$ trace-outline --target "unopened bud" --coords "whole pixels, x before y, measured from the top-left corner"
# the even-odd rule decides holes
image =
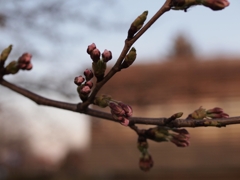
[[[96,50],[96,46],[95,43],[92,43],[92,44],[88,46],[87,51],[88,54],[90,55],[95,48]]]
[[[125,112],[125,116],[127,117],[131,117],[133,113],[132,107],[128,105],[121,102],[119,102],[118,105],[120,105]]]
[[[125,112],[122,108],[122,107],[115,103],[111,102],[110,101],[109,106],[111,110],[111,113],[118,116],[124,116],[125,114]]]
[[[145,171],[149,171],[153,166],[154,163],[153,162],[151,155],[147,154],[145,155],[144,155],[140,158],[139,162],[139,166],[141,170]]]
[[[93,82],[92,81],[88,81],[84,84],[87,86],[89,86],[90,90],[93,86]]]
[[[9,63],[6,67],[6,74],[15,74],[19,71],[19,67],[17,61],[13,61]]]
[[[79,86],[86,80],[81,76],[77,76],[79,77],[75,77],[74,82],[74,83]]]
[[[128,126],[130,122],[129,119],[125,118],[123,118],[123,120],[119,123],[122,124],[124,126]]]
[[[0,57],[0,61],[5,62],[9,55],[12,49],[12,45],[10,45],[10,46],[3,50]]]
[[[99,49],[95,49],[91,52],[90,56],[91,58],[94,62],[98,62],[100,58],[101,53],[100,53]]]
[[[102,52],[102,57],[104,62],[107,62],[112,59],[112,52],[108,50],[105,49],[103,53]]]
[[[126,56],[124,62],[122,63],[121,68],[127,68],[135,61],[137,54],[136,55],[136,50],[133,46],[130,51]]]
[[[32,56],[30,53],[23,53],[25,54],[21,54],[23,55],[19,57],[18,62],[21,63],[27,64],[30,63]]]
[[[141,15],[136,18],[131,25],[128,31],[128,38],[132,38],[135,34],[143,25],[147,17],[148,13],[148,11],[144,11]]]
[[[213,10],[215,11],[217,10],[221,10],[228,6],[229,6],[230,2],[229,4],[228,0],[203,0],[202,4],[207,7],[208,7]]]
[[[189,119],[202,119],[206,118],[207,112],[206,114],[206,110],[201,107],[200,108],[196,110],[186,118]]]
[[[162,128],[158,127],[154,128],[151,128],[146,131],[147,138],[148,138],[154,141],[159,142],[167,141],[168,137],[169,134],[167,129]]]
[[[110,100],[112,99],[111,96],[105,95],[100,95],[102,96],[95,97],[94,102],[94,104],[100,107],[104,108],[108,106]]]
[[[179,134],[169,134],[171,135],[170,140],[173,143],[177,146],[180,147],[185,147],[189,146],[190,142],[190,136],[189,132],[185,129],[173,129],[171,130],[175,132]]]
[[[88,98],[89,93],[90,95],[91,89],[88,87],[90,86],[81,85],[83,86],[78,86],[78,90],[77,88],[80,98],[83,102],[87,100]]]
[[[33,67],[32,63],[28,63],[25,69],[26,70],[31,70]]]
[[[87,68],[84,72],[84,75],[87,81],[91,80],[93,77],[94,76],[92,71],[88,69]]]
[[[104,77],[104,76],[106,69],[106,63],[101,60],[97,61],[99,62],[93,62],[92,64],[92,68],[94,72],[95,77],[97,78],[97,82],[100,82]]]
[[[91,91],[90,87],[88,86],[83,86],[80,92],[82,94],[89,94]]]

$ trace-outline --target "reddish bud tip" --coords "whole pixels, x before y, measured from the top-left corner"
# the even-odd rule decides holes
[[[92,44],[88,46],[87,51],[88,54],[90,55],[95,48],[96,50],[96,46],[95,43],[92,43]]]
[[[148,154],[140,158],[139,162],[139,166],[141,170],[145,171],[149,171],[153,166],[153,161],[151,155]]]
[[[91,52],[90,56],[91,58],[94,62],[98,62],[100,58],[101,52],[100,53],[99,49],[95,49]]]
[[[221,10],[230,5],[231,4],[227,1],[229,0],[204,0],[203,3],[204,6],[208,7],[213,10],[215,11],[217,10]]]
[[[93,77],[94,76],[92,70],[87,69],[84,71],[84,75],[87,81],[91,80]]]
[[[90,90],[93,86],[93,82],[92,81],[88,81],[84,84],[87,86],[89,86]]]
[[[86,95],[90,93],[91,91],[90,87],[88,86],[83,86],[80,92],[82,94]]]
[[[107,62],[112,59],[112,55],[111,51],[105,49],[103,53],[102,52],[102,57],[104,62]]]
[[[81,76],[77,76],[79,77],[75,77],[74,82],[74,83],[79,86],[86,80]]]

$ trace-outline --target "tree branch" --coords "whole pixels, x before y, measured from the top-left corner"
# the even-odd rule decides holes
[[[118,121],[114,119],[110,113],[108,113],[88,108],[86,109],[81,109],[81,105],[82,103],[77,104],[73,104],[59,101],[53,100],[43,97],[25,89],[15,85],[1,78],[0,83],[0,84],[26,97],[37,103],[38,105],[42,105],[54,107],[71,111],[81,113],[95,117],[100,118],[107,120],[113,121],[114,122],[118,122]],[[209,126],[218,127],[223,127],[227,125],[236,124],[240,124],[240,117],[234,117],[222,119],[211,119],[195,120],[187,119],[189,120],[182,119],[178,119],[174,120],[169,123],[167,123],[168,118],[148,118],[136,117],[133,117],[129,118],[130,122],[129,126],[133,126],[135,124],[156,125],[160,126],[177,127],[175,128],[184,127],[205,127]]]

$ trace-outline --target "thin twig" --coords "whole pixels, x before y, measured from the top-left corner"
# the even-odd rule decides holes
[[[71,111],[81,113],[95,117],[101,118],[105,120],[109,120],[114,122],[118,122],[117,120],[113,119],[112,115],[109,113],[91,109],[89,108],[85,109],[81,109],[81,103],[77,104],[73,104],[54,100],[49,99],[36,94],[30,91],[15,85],[1,78],[0,83],[0,84],[36,102],[37,104],[42,105],[54,107]],[[211,119],[197,120],[193,120],[177,119],[172,121],[166,125],[166,120],[169,118],[149,118],[135,117],[131,117],[130,119],[129,117],[130,123],[131,125],[135,124],[156,125],[160,126],[177,127],[175,128],[184,127],[205,127],[209,126],[218,127],[223,127],[227,125],[236,124],[240,124],[240,117],[234,117],[223,119]],[[135,130],[137,129],[131,128]]]

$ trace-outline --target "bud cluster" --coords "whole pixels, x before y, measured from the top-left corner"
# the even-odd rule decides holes
[[[24,53],[20,58],[19,56],[18,63],[19,69],[26,70],[31,70],[33,66],[32,65],[31,61],[32,55],[28,53]]]
[[[229,116],[228,114],[224,112],[222,108],[216,107],[212,109],[207,110],[202,108],[201,106],[200,108],[196,110],[192,113],[188,115],[187,119],[197,119],[212,118],[212,119],[217,118],[228,118]]]
[[[151,128],[145,131],[145,135],[147,138],[157,142],[160,142],[169,141],[173,143],[179,147],[185,147],[189,146],[190,143],[189,138],[190,140],[190,135],[186,129],[174,129],[158,126],[160,127]],[[171,132],[172,131],[174,132]],[[176,134],[177,133],[179,134]]]
[[[13,61],[8,64],[5,69],[5,74],[16,74],[20,69],[23,70],[31,70],[33,66],[31,62],[32,55],[29,53],[23,53],[25,54],[21,54],[23,55],[19,57],[18,61]]]
[[[108,104],[109,108],[110,106],[111,112],[111,113],[114,119],[120,122],[122,125],[127,126],[129,125],[129,120],[128,118],[132,116],[133,112],[132,108],[131,107],[131,106],[124,104],[124,103],[111,100],[110,100]]]
[[[186,12],[187,9],[192,6],[198,5],[202,5],[211,9],[215,11],[224,9],[225,7],[229,6],[230,2],[229,4],[228,0],[172,0],[171,2],[171,6],[173,10],[184,10]]]
[[[77,91],[79,95],[80,98],[83,102],[87,100],[93,86],[93,83],[94,82],[90,81],[93,77],[93,72],[91,70],[87,69],[84,72],[85,79],[84,77],[80,75],[80,76],[75,77],[74,82],[78,87],[77,86]]]
[[[189,146],[190,142],[190,136],[189,132],[185,129],[171,129],[171,130],[176,133],[169,133],[169,140],[177,146],[180,147],[185,147]]]
[[[139,136],[138,139],[138,143],[137,141],[139,151],[141,152],[141,156],[139,160],[139,165],[140,169],[144,171],[148,171],[152,168],[154,163],[152,158],[148,151],[148,146],[149,148],[147,140],[144,136]]]
[[[94,73],[95,77],[96,77],[98,82],[102,80],[104,77],[105,72],[106,68],[106,63],[112,59],[112,55],[111,51],[105,49],[103,53],[102,54],[102,58],[100,58],[101,54],[100,50],[96,47],[95,43],[93,43],[87,47],[87,52],[90,56],[92,60],[93,61],[92,66]]]

